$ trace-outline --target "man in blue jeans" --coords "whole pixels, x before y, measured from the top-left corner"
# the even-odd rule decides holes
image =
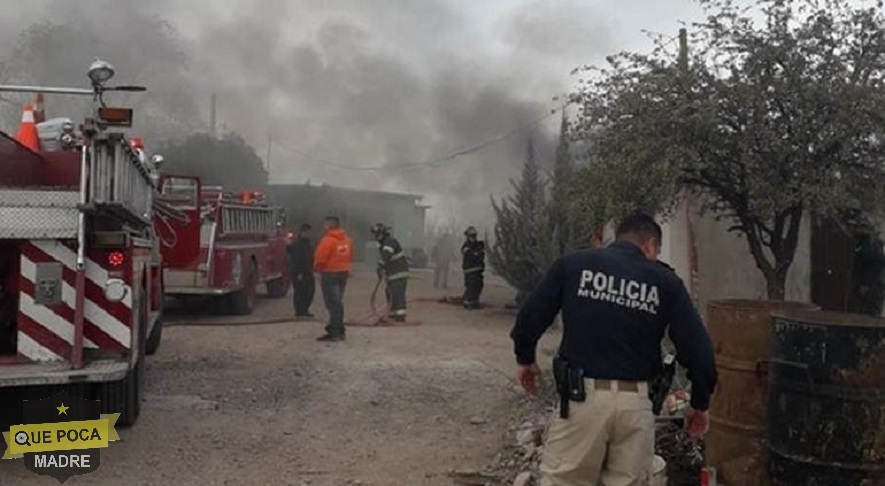
[[[315,270],[320,273],[321,287],[324,303],[329,313],[329,321],[326,327],[326,334],[318,338],[318,341],[329,342],[344,341],[345,335],[343,297],[347,281],[353,262],[353,242],[344,230],[340,228],[340,220],[334,216],[328,216],[324,223],[325,233],[315,249],[314,266]]]

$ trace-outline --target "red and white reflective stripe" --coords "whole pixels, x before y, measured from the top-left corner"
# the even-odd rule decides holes
[[[84,301],[84,315],[88,325],[94,326],[125,348],[128,348],[131,335],[130,328],[110,313],[88,298]],[[57,316],[62,322],[73,323],[73,314],[76,304],[76,288],[64,278],[62,289],[62,301],[70,311],[69,315]],[[36,285],[36,265],[23,254],[21,260],[21,276]],[[45,312],[56,315],[56,313],[44,306],[34,304],[34,306]],[[73,343],[73,326],[68,326],[71,333],[70,338],[66,335],[60,335],[71,343]],[[99,347],[86,336],[84,341],[87,347]]]
[[[66,357],[62,356],[51,350],[48,346],[33,338],[26,332],[21,329],[21,319],[19,319],[20,327],[17,336],[17,346],[19,354],[33,361],[57,361],[66,359]]]
[[[55,240],[32,240],[29,243],[62,264],[68,269],[72,271],[76,271],[76,264],[77,258],[76,253],[72,249],[60,242]],[[109,277],[107,271],[100,265],[87,257],[86,266],[86,278],[103,290]],[[132,304],[131,290],[121,303],[131,310]]]
[[[21,243],[21,265],[18,346],[18,354],[35,361],[60,360],[69,358],[73,340],[74,329],[73,324],[76,305],[75,273],[74,266],[76,256],[59,242],[47,241]],[[123,302],[114,303],[106,300],[102,289],[95,280],[108,273],[92,260],[87,260],[87,289],[84,305],[84,347],[99,348],[121,352],[131,347],[131,330],[129,326],[131,319],[131,289],[127,294],[128,306]],[[37,263],[59,262],[63,265],[61,303],[50,308],[34,302]]]
[[[20,292],[19,311],[36,323],[42,326],[67,343],[73,343],[73,339],[74,329],[70,322],[66,321],[63,317],[47,307],[35,303],[31,295],[25,292]],[[99,347],[89,339],[84,339],[85,346],[93,348]]]

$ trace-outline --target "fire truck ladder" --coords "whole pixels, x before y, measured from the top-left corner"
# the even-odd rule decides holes
[[[150,173],[121,133],[98,134],[92,141],[92,159],[88,184],[89,190],[89,199],[85,208],[111,214],[143,229],[151,224],[153,183]]]
[[[222,206],[221,216],[222,222],[222,231],[224,235],[236,236],[249,235],[272,235],[276,231],[276,227],[273,208],[262,206],[257,206],[245,204],[227,204]]]
[[[210,201],[201,211],[201,219],[212,218],[212,223],[209,231],[206,261],[200,266],[201,270],[207,272],[212,268],[218,236],[237,237],[263,235],[273,235],[276,230],[274,209],[257,202],[243,202],[236,194],[224,192],[220,187],[205,187],[204,191],[209,197],[213,197],[215,201]],[[220,211],[216,210],[220,205]]]

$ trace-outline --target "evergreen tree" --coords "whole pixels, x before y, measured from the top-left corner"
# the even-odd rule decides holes
[[[518,291],[517,299],[518,303],[537,285],[550,262],[553,247],[548,218],[549,212],[546,197],[546,183],[543,179],[536,157],[533,140],[529,139],[527,146],[526,159],[519,182],[511,180],[515,193],[498,203],[492,198],[492,206],[496,216],[494,245],[489,248],[489,262],[501,276]]]
[[[576,247],[575,225],[569,216],[569,189],[572,184],[575,173],[571,158],[569,142],[569,124],[564,110],[562,116],[560,138],[556,150],[552,176],[551,193],[549,213],[550,232],[553,239],[555,252],[557,256],[563,255]]]

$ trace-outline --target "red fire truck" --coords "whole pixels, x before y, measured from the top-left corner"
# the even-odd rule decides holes
[[[160,180],[160,192],[154,213],[154,227],[161,241],[166,296],[217,296],[225,299],[230,312],[237,315],[250,315],[254,308],[258,286],[265,283],[268,296],[276,299],[286,295],[290,285],[286,251],[287,235],[283,233],[284,219],[282,209],[265,204],[260,193],[250,191],[234,194],[217,187],[203,186],[199,178],[164,174]]]
[[[27,107],[17,139],[0,133],[0,387],[64,386],[77,396],[101,400],[102,413],[121,413],[120,425],[132,425],[139,415],[145,356],[159,347],[162,309],[162,278],[159,246],[152,229],[151,210],[156,178],[154,164],[145,160],[122,133],[109,130],[131,126],[132,109],[106,107],[101,96],[107,91],[143,91],[138,87],[108,87],[103,84],[113,76],[113,66],[98,60],[89,69],[93,89],[0,86],[0,91],[57,93],[93,96],[94,116],[85,120],[78,133],[65,133],[61,150],[41,152],[32,113]]]

